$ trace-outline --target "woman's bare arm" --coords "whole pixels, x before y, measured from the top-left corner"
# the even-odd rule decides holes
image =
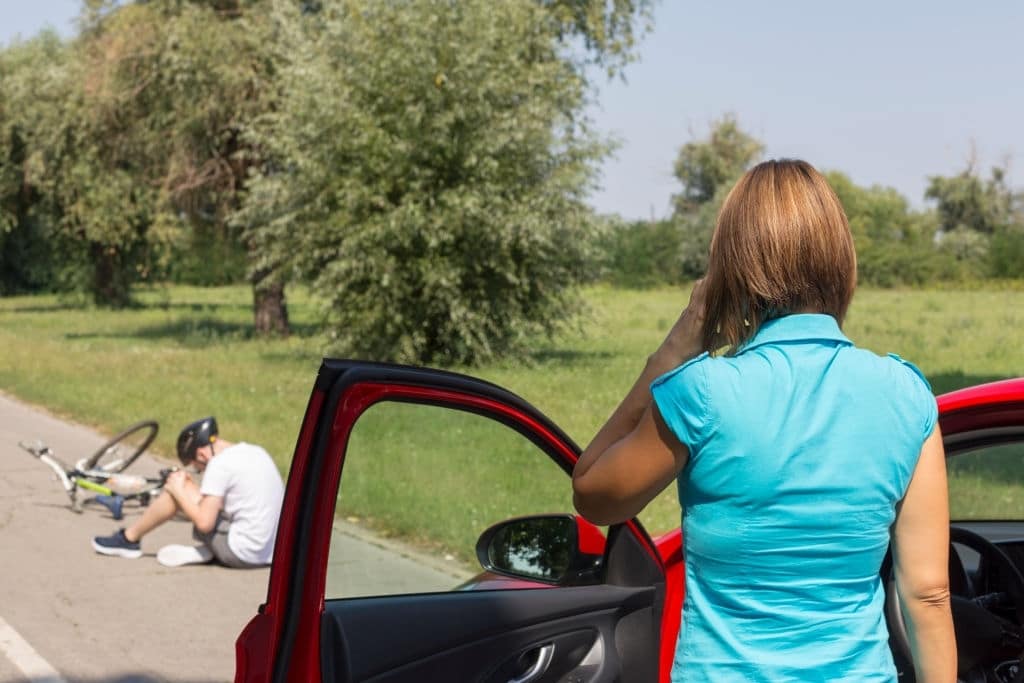
[[[906,494],[897,511],[892,537],[895,578],[911,644],[917,683],[951,683],[956,680],[957,666],[956,647],[951,612],[948,574],[949,528],[948,496],[944,450],[940,431],[937,426],[925,442]]]
[[[595,524],[619,523],[633,517],[671,481],[686,463],[688,452],[666,426],[652,400],[650,385],[656,378],[701,353],[700,332],[704,312],[703,284],[700,280],[695,286],[688,305],[658,350],[650,356],[640,377],[582,454],[573,471],[574,504],[579,513]]]

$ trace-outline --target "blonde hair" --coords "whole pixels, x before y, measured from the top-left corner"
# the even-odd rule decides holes
[[[755,335],[763,321],[789,313],[809,312],[830,314],[841,325],[856,287],[856,256],[847,218],[839,200],[823,176],[806,161],[785,159],[762,162],[743,175],[729,193],[719,213],[711,244],[705,287],[705,316],[702,332],[703,348],[710,352],[728,345],[732,353]]]

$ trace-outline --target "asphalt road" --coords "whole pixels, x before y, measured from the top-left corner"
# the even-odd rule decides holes
[[[116,523],[102,506],[86,506],[82,514],[71,512],[66,494],[47,468],[18,447],[18,441],[44,440],[60,458],[70,463],[93,452],[106,439],[92,429],[62,421],[0,393],[0,683],[30,681],[34,683],[186,681],[196,683],[234,679],[234,640],[265,597],[270,569],[234,570],[212,565],[166,568],[155,562],[155,554],[164,544],[190,542],[190,525],[184,521],[174,520],[143,539],[143,558],[132,560],[95,555],[90,545],[91,536],[112,533],[139,512],[126,508],[126,521]],[[468,576],[465,571],[391,542],[381,540],[343,523],[336,528],[328,582],[350,596],[409,590],[446,590]],[[145,455],[129,471],[141,474],[154,473],[165,464]]]

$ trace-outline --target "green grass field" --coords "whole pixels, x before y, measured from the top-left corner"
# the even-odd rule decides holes
[[[170,457],[179,426],[206,414],[216,414],[225,437],[263,444],[286,472],[325,342],[315,332],[316,304],[304,291],[289,291],[289,311],[297,333],[285,341],[251,338],[251,294],[244,286],[209,289],[174,287],[142,291],[136,308],[120,311],[68,306],[51,296],[0,298],[0,390],[111,434],[142,418],[156,418],[163,427],[155,449]],[[407,410],[385,405],[371,410],[357,428],[352,447],[368,455],[347,461],[340,513],[387,533],[437,547],[465,560],[479,531],[504,515],[570,509],[568,481],[548,463],[539,463],[517,435],[474,416],[441,415],[437,409]],[[476,368],[472,373],[511,389],[542,410],[584,445],[626,390],[685,303],[688,290],[631,291],[601,286],[586,290],[590,313],[578,331],[552,341],[541,340],[528,359]],[[1024,374],[1024,292],[1017,290],[859,290],[844,328],[855,343],[880,353],[894,351],[920,365],[938,393],[977,383]],[[1006,463],[994,474],[976,463],[951,472],[954,517],[1024,516],[1019,475],[1007,476]],[[678,504],[668,490],[641,517],[654,533],[678,525]],[[67,453],[68,461],[85,454]],[[25,439],[47,436],[25,433]]]

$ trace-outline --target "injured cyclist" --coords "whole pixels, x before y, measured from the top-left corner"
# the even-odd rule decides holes
[[[158,550],[157,560],[167,567],[216,561],[225,566],[239,568],[266,566],[271,561],[283,496],[283,484],[279,471],[268,453],[261,447],[243,442],[233,443],[220,438],[215,417],[208,417],[187,425],[180,433],[177,443],[177,455],[185,467],[193,466],[203,475],[199,484],[184,469],[170,474],[160,494],[134,523],[108,536],[97,536],[92,541],[93,550],[101,554],[134,559],[142,556],[141,541],[146,534],[179,514],[192,521],[194,545],[169,545]]]

